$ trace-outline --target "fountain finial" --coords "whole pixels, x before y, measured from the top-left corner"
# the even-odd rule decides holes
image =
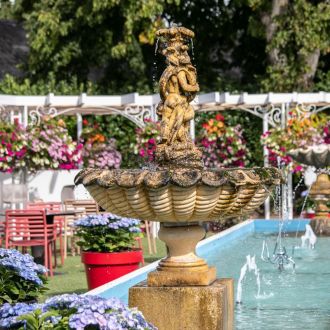
[[[157,36],[165,39],[166,43],[162,53],[166,58],[167,66],[162,75],[159,82],[159,88],[161,100],[157,108],[157,113],[161,121],[161,143],[157,145],[156,156],[157,162],[162,166],[169,168],[190,168],[203,169],[202,154],[200,149],[195,146],[189,134],[190,121],[194,118],[194,110],[190,103],[194,98],[199,89],[197,81],[197,73],[195,68],[192,64],[188,51],[187,39],[194,37],[194,32],[184,27],[172,27],[167,29],[162,29],[157,31]]]

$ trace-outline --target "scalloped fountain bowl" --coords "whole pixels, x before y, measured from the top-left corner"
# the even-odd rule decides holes
[[[311,166],[313,166],[317,168],[324,168],[328,166],[330,166],[330,145],[328,144],[321,144],[323,145],[319,145],[311,146],[307,148],[302,148],[296,149],[290,152],[289,154],[292,158],[298,162]]]
[[[101,207],[107,211],[123,216],[137,218],[143,220],[165,222],[193,222],[219,220],[249,215],[264,202],[273,186],[280,183],[280,175],[276,168],[257,168],[253,169],[190,170],[192,169],[162,170],[155,171],[147,170],[103,170],[87,169],[80,172],[76,178],[75,184],[82,183]]]

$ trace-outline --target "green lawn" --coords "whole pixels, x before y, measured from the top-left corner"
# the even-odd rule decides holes
[[[63,267],[57,267],[55,270],[55,274],[53,278],[49,278],[49,281],[47,285],[49,289],[42,298],[43,300],[50,296],[66,293],[83,293],[87,291],[87,285],[84,268],[79,256],[71,257],[73,256],[68,256]],[[151,255],[148,252],[147,239],[143,237],[142,241],[144,254],[145,264],[147,264],[157,260],[165,256],[166,252],[165,244],[157,239],[157,254]]]

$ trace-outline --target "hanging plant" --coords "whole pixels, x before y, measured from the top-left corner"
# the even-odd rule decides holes
[[[27,169],[32,172],[40,170],[57,169],[77,169],[82,161],[82,145],[73,141],[66,128],[63,120],[56,120],[49,117],[44,117],[39,126],[29,126],[25,128],[17,122],[12,123],[4,122],[0,122],[0,171],[10,173],[19,171],[23,169]]]
[[[0,172],[11,173],[17,171],[26,167],[26,157],[28,149],[28,143],[27,134],[23,126],[22,126],[16,121],[12,124],[4,121],[0,121]]]
[[[108,139],[102,132],[102,130],[97,123],[96,123],[91,126],[88,125],[87,119],[84,119],[84,128],[82,133],[83,153],[83,162],[85,167],[99,168],[104,169],[116,169],[120,167],[122,159],[121,153],[116,149],[116,139]]]
[[[137,136],[136,140],[136,144],[134,147],[134,153],[147,162],[154,161],[156,148],[156,145],[159,139],[160,126],[160,122],[155,122],[150,119],[145,119],[145,128],[137,128],[136,131]]]
[[[203,159],[206,167],[214,168],[223,167],[246,167],[249,163],[248,159],[249,151],[246,146],[246,142],[243,136],[243,130],[240,125],[238,125],[231,127],[226,126],[225,119],[221,114],[217,114],[215,117],[210,119],[202,124],[202,129],[197,139],[197,143],[204,148]]]
[[[315,145],[330,144],[330,121],[326,114],[311,114],[307,112],[303,112],[297,108],[288,113],[290,117],[286,128],[274,127],[261,136],[261,143],[269,149],[269,160],[272,165],[277,166],[278,164],[278,160],[285,165],[289,165],[293,172],[298,172],[303,170],[303,166],[293,162],[291,157],[288,154],[289,151],[300,148],[304,149]]]
[[[27,129],[29,145],[28,160],[29,169],[32,170],[55,169],[64,169],[68,170],[73,169],[77,169],[82,162],[82,144],[73,141],[67,130],[63,120],[56,120],[49,117],[44,117],[39,126],[29,126]]]

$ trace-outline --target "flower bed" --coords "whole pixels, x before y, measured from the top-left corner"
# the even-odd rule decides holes
[[[196,145],[203,147],[204,151],[203,158],[206,167],[243,167],[249,165],[248,158],[249,154],[243,134],[243,130],[239,124],[233,127],[226,126],[224,117],[220,114],[216,114],[215,117],[202,124],[202,129],[199,133],[196,139]],[[147,163],[153,162],[155,156],[156,144],[159,140],[160,124],[149,119],[145,120],[146,126],[143,128],[139,128],[136,130],[137,136],[137,142],[134,149],[134,153],[138,155]]]
[[[3,121],[0,121],[0,172],[12,173],[14,169],[18,170],[24,168],[27,164],[26,159],[26,155],[28,147],[27,134],[25,130],[22,126],[17,123],[13,125],[7,123]]]

